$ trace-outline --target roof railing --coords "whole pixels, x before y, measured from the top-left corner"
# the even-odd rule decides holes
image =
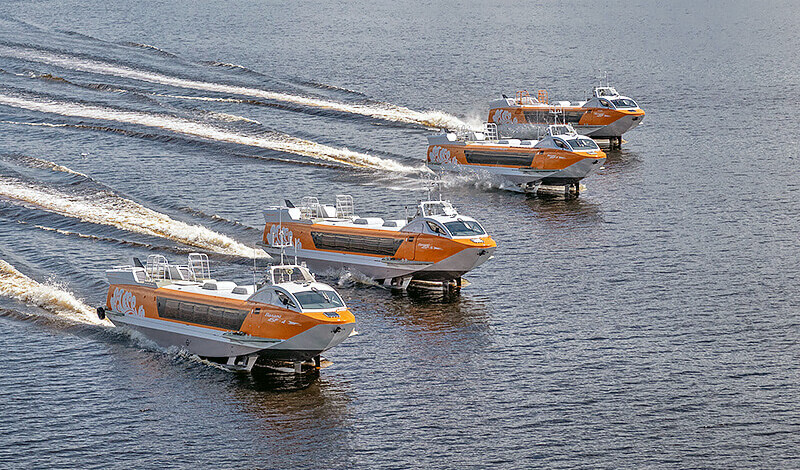
[[[309,196],[302,197],[300,210],[301,212],[301,218],[306,219],[310,219],[320,217],[320,209],[321,209],[319,201],[317,197]]]
[[[537,93],[537,98],[538,102],[546,104],[548,103],[548,93],[546,89],[539,89]]]
[[[515,100],[518,105],[532,105],[537,103],[538,101],[531,96],[527,90],[520,90],[516,92],[516,96]]]
[[[446,201],[424,201],[420,203],[421,213],[423,217],[427,217],[439,215],[454,216],[459,215],[450,202]]]
[[[155,281],[172,280],[172,275],[169,268],[169,264],[164,255],[149,255],[145,267],[145,273],[150,281]]]
[[[497,125],[496,123],[484,122],[484,133],[486,137],[486,140],[499,140],[499,135]]]
[[[308,283],[315,282],[315,278],[305,266],[297,265],[279,265],[275,266],[270,266],[267,281],[273,285],[289,282],[295,282]]]
[[[209,260],[207,254],[203,253],[192,253],[188,255],[188,266],[191,277],[193,281],[201,281],[211,279]]]
[[[351,195],[336,195],[336,217],[339,218],[345,219],[354,217],[354,203],[353,199]]]
[[[548,134],[552,136],[555,135],[573,135],[577,134],[574,128],[569,124],[553,124],[548,126]]]

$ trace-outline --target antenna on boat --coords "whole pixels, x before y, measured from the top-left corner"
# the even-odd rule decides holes
[[[610,86],[609,75],[608,71],[604,71],[599,74],[599,75],[595,77],[598,81],[598,86],[602,87],[603,86],[607,87]],[[603,83],[603,79],[605,79],[605,86]]]
[[[279,231],[278,231],[280,250],[280,257],[281,265],[285,264],[284,263],[284,254],[285,248],[283,243],[282,215],[282,211],[279,210]]]
[[[254,289],[257,290],[257,278],[256,273],[257,271],[255,251],[257,249],[255,244],[254,243],[253,262],[253,269],[252,274],[253,272]]]

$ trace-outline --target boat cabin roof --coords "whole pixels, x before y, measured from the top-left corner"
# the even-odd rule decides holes
[[[323,283],[317,282],[306,266],[298,265],[275,265],[268,268],[264,282],[257,287],[252,284],[239,285],[232,281],[220,281],[211,278],[207,265],[203,271],[207,276],[198,274],[201,270],[193,265],[193,260],[203,260],[207,263],[207,255],[194,253],[189,256],[189,263],[185,265],[169,264],[162,255],[149,255],[147,264],[143,264],[138,258],[132,258],[131,264],[115,267],[106,271],[110,284],[135,284],[148,286],[154,288],[186,293],[191,293],[210,297],[248,301],[285,306],[281,301],[281,290],[293,295],[305,292],[336,292],[333,288]],[[336,293],[337,305],[323,308],[345,308],[344,303]],[[309,308],[300,300],[300,310],[319,310],[319,308]],[[290,307],[296,303],[292,301]]]
[[[287,207],[292,204],[287,200],[287,205],[281,207],[275,206],[264,210],[265,221],[269,224],[273,224],[265,240],[271,247],[292,246],[293,240],[284,240],[285,236],[289,231],[285,228],[279,228],[283,222],[304,223],[329,226],[380,230],[384,231],[437,234],[436,230],[425,228],[425,224],[417,224],[421,220],[428,220],[435,221],[441,224],[455,220],[471,222],[477,222],[473,218],[461,215],[457,211],[449,201],[437,200],[420,201],[415,216],[407,219],[385,219],[377,217],[360,217],[352,213],[352,206],[349,211],[342,211],[340,205],[340,195],[335,206],[320,204],[316,198],[304,198],[303,207]],[[445,231],[444,235],[458,238],[459,234],[449,234]],[[343,212],[349,216],[342,217]],[[348,203],[352,204],[352,197]],[[312,206],[305,206],[310,202]]]
[[[616,97],[620,95],[615,88],[610,86],[598,86],[593,89],[593,96],[598,97]]]

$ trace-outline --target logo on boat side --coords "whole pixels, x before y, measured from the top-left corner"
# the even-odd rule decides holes
[[[430,244],[420,244],[419,243],[418,248],[423,249],[427,249],[436,251],[437,250],[443,250],[443,249],[434,245]]]
[[[429,161],[434,163],[447,164],[458,164],[457,159],[451,155],[451,152],[447,149],[440,146],[434,146],[430,148],[429,157]]]
[[[499,124],[517,124],[518,120],[510,111],[501,109],[497,109],[494,114],[492,118],[492,122]]]
[[[125,289],[115,288],[114,292],[110,300],[110,303],[112,310],[123,314],[141,317],[145,317],[144,307],[140,305],[137,310],[136,304],[137,302],[135,295]]]
[[[293,239],[293,233],[287,228],[283,228],[278,225],[272,225],[266,237],[269,245],[274,247],[289,246],[293,246],[297,249],[301,249],[302,245],[299,239]]]

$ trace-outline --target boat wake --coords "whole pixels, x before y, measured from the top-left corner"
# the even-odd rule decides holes
[[[78,103],[0,94],[0,104],[8,106],[64,116],[103,120],[158,128],[181,134],[220,142],[224,142],[294,154],[315,159],[338,163],[347,166],[405,173],[417,172],[418,168],[407,166],[394,161],[342,148],[336,148],[274,132],[270,136],[245,134],[222,128],[206,123],[164,114],[147,113],[100,106],[86,105]]]
[[[16,161],[23,163],[29,167],[49,170],[67,174],[81,177],[87,179],[92,179],[84,174],[53,162],[26,155],[9,155],[4,158],[11,158]],[[11,123],[8,121],[0,121],[3,123]]]
[[[0,259],[0,295],[22,302],[39,307],[55,315],[59,318],[81,323],[94,324],[107,324],[97,318],[92,308],[87,305],[61,286],[52,283],[42,284],[24,275],[6,261]]]
[[[495,190],[505,190],[517,192],[524,192],[521,187],[499,180],[491,174],[484,172],[470,172],[458,173],[444,172],[437,177],[442,188],[447,189],[472,188],[480,191]]]
[[[408,108],[387,103],[372,102],[367,104],[342,102],[318,97],[302,96],[250,87],[187,79],[150,71],[137,69],[117,64],[25,47],[11,47],[7,45],[0,45],[0,55],[8,57],[47,64],[83,72],[114,76],[181,88],[261,98],[272,100],[366,116],[381,120],[419,125],[425,127],[455,129],[468,127],[467,123],[452,115],[441,111],[416,111]]]
[[[120,229],[150,236],[168,239],[187,245],[217,253],[242,257],[269,257],[264,252],[247,246],[229,237],[199,225],[191,225],[147,208],[131,200],[119,196],[109,191],[99,191],[93,194],[75,195],[64,193],[51,188],[45,188],[0,175],[0,197],[23,202],[54,213],[86,222],[114,227]]]
[[[151,244],[140,242],[88,234],[45,226],[37,224],[33,224],[23,221],[17,221],[17,223],[30,226],[37,229],[49,232],[57,233],[61,235],[103,242],[123,246],[127,246],[151,250],[173,252],[188,255],[196,250],[188,247],[184,248],[177,246],[170,247],[168,246],[156,246]]]

